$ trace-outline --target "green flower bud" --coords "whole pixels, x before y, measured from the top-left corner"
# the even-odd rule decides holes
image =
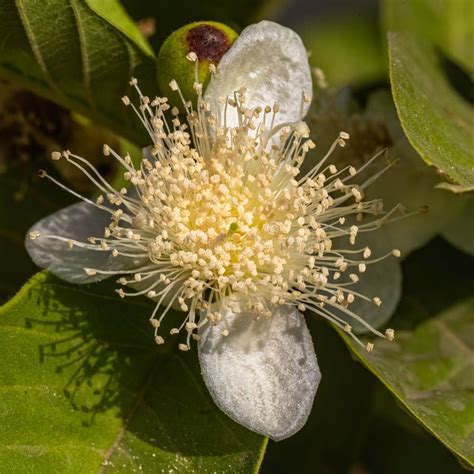
[[[216,66],[238,36],[236,32],[224,24],[210,21],[201,21],[188,24],[175,31],[166,39],[161,48],[158,57],[158,78],[161,94],[168,97],[171,104],[180,106],[181,102],[177,93],[171,91],[169,84],[173,79],[177,81],[185,99],[192,100],[197,96],[194,88],[196,64],[187,58],[190,52],[196,54],[198,62],[198,78],[204,90],[210,78],[209,66],[212,64]]]

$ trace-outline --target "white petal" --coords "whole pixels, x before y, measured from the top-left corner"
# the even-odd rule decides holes
[[[474,255],[474,199],[468,198],[461,212],[450,222],[444,230],[442,235],[454,246],[469,254]],[[463,201],[463,198],[458,197],[459,201]]]
[[[246,106],[252,108],[258,106],[272,106],[276,101],[280,104],[281,110],[274,125],[285,122],[293,122],[301,120],[307,111],[309,104],[305,103],[301,114],[302,93],[312,97],[312,79],[306,51],[301,39],[293,30],[269,21],[263,21],[244,29],[229,51],[223,56],[217,68],[216,74],[212,77],[205,93],[205,99],[212,103],[217,104],[220,97],[233,97],[235,92],[243,87],[247,89],[247,99]],[[234,127],[238,125],[236,111],[229,107],[227,114],[227,126]]]
[[[394,313],[400,300],[402,288],[402,274],[400,260],[392,255],[381,261],[371,264],[367,264],[365,272],[359,274],[360,280],[349,288],[371,299],[378,296],[383,303],[379,306],[371,301],[366,301],[359,297],[355,298],[354,302],[350,304],[349,309],[363,319],[373,327],[377,329],[384,327]],[[356,245],[359,249],[367,245],[372,251],[371,258],[376,258],[388,253],[392,250],[387,234],[390,233],[390,228],[383,227],[376,231],[365,234],[358,234]],[[337,313],[350,324],[356,333],[366,333],[370,331],[362,324],[342,312]]]
[[[275,308],[271,318],[260,317],[254,320],[249,313],[234,314],[230,308],[226,307],[224,316],[229,330],[229,335],[225,337],[220,334],[225,327],[224,322],[216,326],[207,323],[200,331],[199,356],[203,378],[215,402],[223,412],[236,421],[249,429],[278,441],[290,436],[302,428],[308,418],[321,377],[311,337],[303,317],[296,309],[287,307]]]
[[[112,257],[109,251],[98,251],[83,249],[76,246],[70,249],[66,242],[44,237],[48,235],[56,235],[86,243],[88,237],[102,237],[106,226],[110,223],[110,215],[85,202],[81,202],[60,210],[36,223],[27,233],[25,241],[26,248],[32,259],[39,267],[46,268],[62,279],[75,283],[85,283],[102,280],[107,276],[97,274],[91,277],[85,273],[84,268],[97,268],[109,270],[122,268],[125,260]],[[33,231],[40,231],[40,236],[34,240],[30,239],[29,234]]]

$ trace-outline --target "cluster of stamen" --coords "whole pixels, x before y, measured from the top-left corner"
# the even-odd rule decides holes
[[[52,153],[52,159],[65,159],[85,173],[101,192],[95,202],[76,194],[80,198],[109,213],[112,218],[103,236],[92,236],[87,243],[56,236],[45,237],[65,240],[65,245],[97,250],[128,261],[125,270],[83,269],[88,274],[121,275],[118,281],[122,286],[117,292],[122,297],[145,295],[157,302],[150,320],[155,330],[155,339],[158,344],[165,342],[159,331],[162,320],[171,308],[178,308],[185,313],[180,326],[172,329],[171,334],[186,331],[186,341],[178,346],[182,350],[189,350],[191,339],[199,339],[198,328],[205,324],[219,324],[223,335],[229,334],[222,307],[230,302],[235,312],[248,312],[258,317],[271,317],[275,305],[293,305],[301,311],[309,310],[322,316],[347,332],[362,345],[348,321],[357,321],[379,336],[393,340],[393,329],[382,334],[349,309],[356,297],[381,305],[379,297],[369,298],[350,289],[366,270],[367,266],[391,255],[400,256],[398,249],[373,259],[369,247],[355,248],[358,233],[377,229],[393,216],[397,209],[384,213],[381,201],[364,201],[364,190],[378,175],[361,184],[356,184],[357,176],[368,164],[358,170],[350,166],[340,169],[326,161],[337,146],[345,146],[349,134],[341,132],[324,158],[303,176],[300,167],[307,152],[315,147],[304,122],[273,125],[278,122],[279,104],[253,108],[246,106],[244,90],[237,91],[232,98],[223,98],[220,104],[226,114],[230,111],[237,114],[239,126],[231,129],[216,115],[215,106],[203,99],[202,84],[195,80],[196,106],[184,99],[175,80],[169,86],[182,97],[184,111],[170,106],[167,99],[159,97],[152,100],[142,94],[134,78],[131,82],[138,92],[141,104],[137,108],[127,96],[122,98],[124,104],[133,108],[147,130],[153,143],[148,155],[136,166],[129,155],[122,157],[105,144],[103,153],[118,160],[124,169],[124,177],[132,186],[118,190],[110,185],[88,161],[68,151]],[[40,174],[63,186],[45,172]],[[196,61],[196,55],[189,54],[188,60]],[[373,344],[364,345],[369,352]]]

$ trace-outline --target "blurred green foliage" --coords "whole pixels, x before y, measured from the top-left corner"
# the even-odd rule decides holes
[[[382,34],[379,28],[378,17],[372,12],[368,11],[364,14],[344,16],[321,20],[303,25],[302,36],[310,55],[310,63],[323,71],[330,87],[336,88],[350,85],[359,87],[383,81],[386,75],[386,68],[381,40]]]
[[[230,2],[225,2],[217,0],[204,0],[200,1],[182,0],[178,7],[173,1],[149,0],[122,0],[123,5],[131,16],[137,21],[145,19],[152,19],[154,33],[149,38],[150,43],[157,52],[168,35],[184,25],[196,21],[216,21],[224,23],[239,32],[247,25],[261,18],[269,18],[279,11],[287,0],[234,0]]]

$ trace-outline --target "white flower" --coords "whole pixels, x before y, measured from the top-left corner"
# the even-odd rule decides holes
[[[179,348],[187,351],[197,339],[203,378],[217,405],[229,416],[250,429],[279,441],[301,429],[307,419],[321,377],[313,346],[302,312],[308,309],[335,323],[361,344],[348,321],[354,321],[381,337],[394,338],[392,329],[381,334],[350,309],[353,301],[366,300],[377,307],[382,301],[375,295],[365,296],[352,291],[352,285],[363,278],[367,267],[392,255],[399,256],[397,249],[387,255],[374,255],[367,246],[357,246],[360,236],[381,226],[397,209],[384,214],[380,200],[364,201],[364,189],[373,178],[357,186],[358,171],[350,165],[340,170],[323,159],[303,176],[299,171],[307,150],[315,147],[302,120],[311,99],[311,77],[303,43],[294,32],[269,21],[248,27],[222,59],[203,97],[201,84],[196,83],[197,109],[182,99],[187,118],[185,124],[163,98],[149,99],[141,95],[135,80],[131,80],[141,96],[139,109],[125,96],[124,103],[133,107],[149,132],[153,144],[137,169],[128,155],[122,158],[106,145],[103,151],[123,164],[130,189],[114,190],[88,161],[69,152],[53,153],[53,159],[64,159],[83,171],[102,192],[95,202],[76,194],[82,201],[38,222],[30,231],[25,244],[34,261],[69,282],[86,283],[120,275],[118,282],[135,290],[119,288],[120,297],[147,296],[157,303],[150,319],[158,345],[164,341],[159,324],[172,306],[183,310],[182,322],[171,333],[185,333]],[[341,131],[328,152],[345,145],[349,135]],[[178,84],[173,80],[170,87],[180,95]],[[172,113],[171,122],[164,117],[167,111]],[[58,182],[43,171],[41,175]]]

